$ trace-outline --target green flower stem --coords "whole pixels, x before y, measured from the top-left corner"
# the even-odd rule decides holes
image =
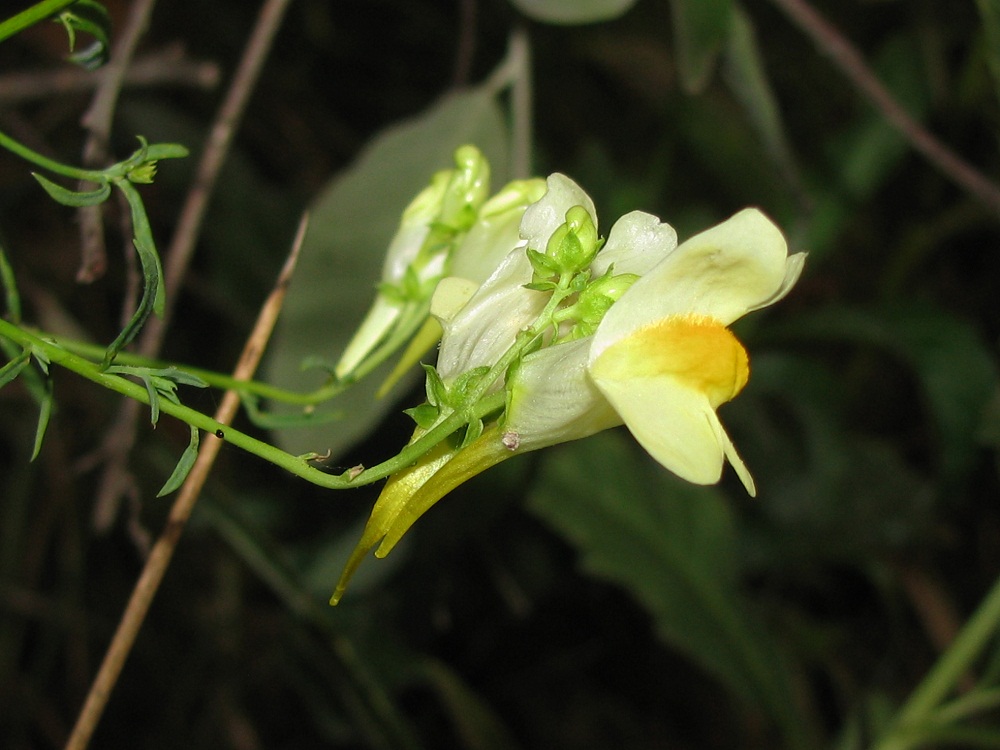
[[[32,150],[0,131],[0,146],[36,165],[51,172],[62,175],[69,178],[102,184],[108,182],[109,178],[103,171],[83,169],[66,165],[48,158]]]
[[[318,486],[330,489],[349,489],[372,483],[388,476],[406,467],[473,418],[480,418],[503,406],[503,394],[499,393],[483,399],[467,413],[456,413],[427,433],[418,441],[406,447],[396,456],[368,469],[361,470],[351,469],[339,474],[329,474],[310,464],[306,457],[293,455],[220,422],[194,409],[163,399],[160,403],[160,411],[207,432],[224,435],[224,439],[231,444],[280,467]],[[44,357],[51,363],[65,368],[97,384],[148,405],[150,398],[145,387],[118,375],[105,373],[97,364],[66,349],[0,318],[0,337],[14,342]]]
[[[73,4],[77,0],[44,0],[0,23],[0,42],[40,22]]]
[[[919,738],[911,731],[913,727],[933,722],[935,710],[954,688],[984,648],[995,636],[1000,626],[1000,578],[998,578],[978,609],[962,629],[955,640],[913,692],[898,714],[891,732],[876,746],[876,750],[900,750],[913,746]]]
[[[160,368],[174,367],[179,370],[197,376],[213,387],[225,390],[229,390],[287,404],[307,406],[317,405],[337,396],[348,388],[351,383],[333,382],[309,392],[299,392],[281,388],[261,381],[242,381],[225,374],[192,366],[147,358],[128,352],[118,352],[115,361],[120,364],[139,367]],[[104,355],[104,348],[93,344],[62,338],[51,337],[56,344],[72,352],[91,359],[98,360]]]

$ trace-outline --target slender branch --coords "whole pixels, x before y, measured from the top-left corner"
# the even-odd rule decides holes
[[[203,89],[211,89],[219,84],[219,66],[213,62],[192,60],[185,57],[180,48],[172,46],[136,60],[127,72],[123,83],[125,87],[148,87],[173,85]],[[59,68],[51,70],[11,73],[0,76],[0,102],[8,105],[17,104],[90,91],[100,84],[101,79],[98,74],[78,68]]]
[[[203,446],[172,507],[163,531],[153,548],[134,590],[66,746],[67,750],[84,750],[88,745],[156,593],[169,565],[180,538],[223,442],[217,438],[211,438]],[[251,378],[263,354],[283,303],[286,291],[297,261],[307,222],[303,219],[291,251],[274,288],[264,305],[233,373],[234,379],[243,380]],[[226,392],[214,418],[219,424],[228,425],[234,417],[240,402],[238,394],[231,390]]]
[[[113,49],[109,62],[104,66],[101,79],[90,106],[80,121],[89,133],[83,149],[83,166],[88,167],[104,166],[110,159],[108,147],[113,115],[124,80],[140,39],[148,26],[156,0],[137,0],[132,5],[127,22]],[[101,205],[83,207],[79,210],[81,245],[81,261],[76,276],[78,282],[89,283],[102,276],[107,265]],[[128,318],[135,303],[134,295],[125,299],[126,311],[123,317]]]
[[[1000,186],[990,180],[941,142],[910,115],[879,80],[856,48],[834,27],[814,10],[806,0],[771,0],[780,8],[801,28],[887,120],[911,145],[946,176],[974,197],[995,214],[1000,215]]]
[[[265,0],[228,90],[208,136],[192,185],[181,211],[173,238],[164,260],[166,304],[162,317],[150,319],[146,324],[139,345],[139,351],[146,357],[155,357],[159,351],[170,320],[179,287],[191,259],[208,203],[235,132],[290,0]],[[116,514],[118,505],[117,475],[125,471],[126,457],[135,439],[138,405],[132,401],[124,403],[116,418],[113,433],[109,433],[104,448],[109,456],[95,503],[94,526],[99,530],[108,527]]]
[[[176,299],[178,289],[190,262],[208,203],[235,133],[282,20],[291,0],[266,0],[245,48],[232,82],[211,129],[190,190],[178,220],[176,230],[164,259],[167,306],[162,319],[149,325],[143,335],[141,350],[146,356],[154,356],[158,351]]]

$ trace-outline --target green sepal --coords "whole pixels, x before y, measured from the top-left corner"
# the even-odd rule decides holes
[[[546,279],[554,276],[558,276],[559,272],[558,266],[554,260],[544,253],[534,250],[531,248],[526,248],[526,252],[534,273],[538,280]]]
[[[426,374],[425,389],[428,404],[435,407],[439,407],[449,402],[448,395],[448,390],[437,371],[433,366],[426,364],[420,363]]]
[[[46,191],[50,197],[60,204],[70,207],[79,207],[99,205],[109,197],[111,190],[110,183],[104,182],[94,191],[73,191],[61,186],[38,173],[33,172],[32,175]]]
[[[558,288],[558,286],[555,282],[549,281],[540,281],[522,285],[523,288],[534,291],[545,292],[550,292]]]
[[[484,430],[484,423],[482,419],[476,419],[468,423],[464,437],[459,448],[465,448],[481,436]]]
[[[424,404],[404,410],[403,414],[410,416],[421,429],[428,430],[435,424],[440,414],[440,409],[428,403],[422,403]]]
[[[189,444],[183,453],[169,478],[158,492],[156,497],[162,497],[176,490],[186,479],[198,456],[199,439],[199,431],[195,426],[190,426],[190,437]]]
[[[490,369],[488,366],[480,366],[469,370],[458,377],[453,384],[449,393],[450,405],[457,408],[463,405],[468,393],[474,390],[480,385],[483,378],[489,373]]]

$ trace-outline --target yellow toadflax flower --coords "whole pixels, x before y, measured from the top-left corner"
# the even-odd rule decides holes
[[[464,481],[513,455],[572,440],[624,423],[644,448],[664,466],[688,481],[705,485],[718,481],[727,458],[751,496],[755,494],[754,482],[715,413],[717,408],[740,393],[749,378],[748,355],[727,326],[747,313],[777,302],[789,292],[801,273],[805,254],[789,255],[780,230],[757,209],[747,209],[677,246],[674,230],[648,214],[632,212],[615,223],[603,248],[593,258],[585,287],[572,297],[565,312],[553,314],[554,327],[534,342],[489,389],[506,388],[505,412],[463,447],[443,443],[388,481],[332,598],[335,604],[364,555],[377,545],[376,557],[384,557],[423,512]],[[545,284],[538,284],[537,267],[520,248],[509,254],[490,278],[469,297],[468,285],[441,283],[433,307],[445,326],[437,372],[446,386],[474,368],[484,368],[500,360],[546,308]],[[529,249],[551,248],[555,237],[580,216],[596,220],[589,198],[569,179],[555,174],[548,181],[549,193],[525,212],[520,231]],[[586,246],[587,227],[579,231]]]

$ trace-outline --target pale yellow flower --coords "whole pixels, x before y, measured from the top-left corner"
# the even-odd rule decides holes
[[[614,270],[640,276],[608,310],[592,335],[553,343],[526,355],[509,375],[506,413],[463,449],[439,447],[388,481],[333,597],[335,602],[363,556],[378,544],[377,557],[386,555],[421,514],[462,482],[513,455],[572,440],[624,423],[644,448],[664,466],[688,481],[705,485],[718,481],[727,458],[751,496],[756,492],[754,482],[715,413],[717,408],[740,393],[749,378],[749,358],[728,326],[747,313],[780,301],[797,282],[806,255],[788,255],[786,241],[776,226],[757,209],[747,209],[676,247],[674,231],[648,215],[635,212],[618,221],[593,265],[595,279],[614,262]],[[537,317],[545,303],[545,293],[523,288],[531,280],[532,268],[512,252],[495,272],[470,298],[462,284],[442,286],[450,300],[438,370],[445,382],[474,367],[492,364],[513,344],[518,332]],[[565,205],[547,206],[545,198],[526,212],[524,222],[540,241],[554,230]],[[577,187],[558,174],[549,181],[573,201]]]

